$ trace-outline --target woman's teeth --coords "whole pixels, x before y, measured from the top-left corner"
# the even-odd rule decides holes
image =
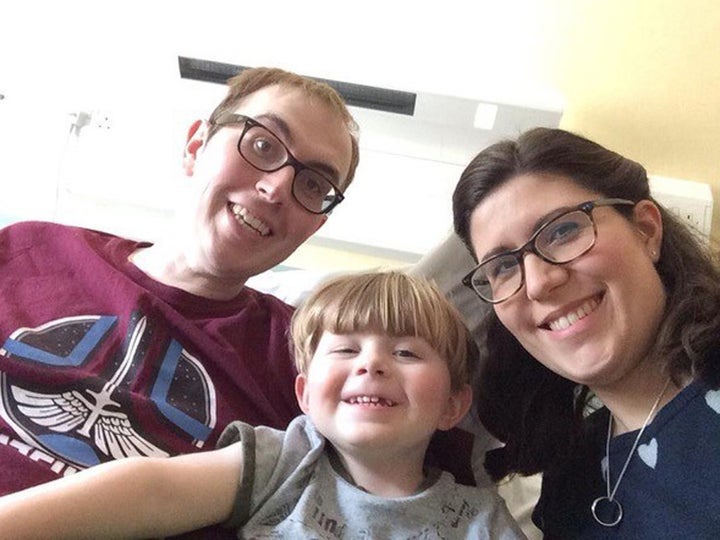
[[[548,325],[550,329],[554,331],[567,329],[568,328],[593,311],[598,307],[599,303],[597,299],[593,298],[586,302],[576,310],[549,323]]]

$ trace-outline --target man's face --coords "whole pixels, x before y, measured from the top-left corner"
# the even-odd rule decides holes
[[[326,221],[327,217],[310,213],[299,204],[292,195],[294,169],[288,165],[275,172],[262,172],[251,165],[238,153],[237,145],[244,126],[240,124],[221,127],[208,142],[204,137],[204,126],[192,130],[186,147],[185,170],[193,179],[199,191],[195,195],[192,237],[183,240],[186,244],[185,254],[190,266],[209,277],[227,280],[229,284],[237,284],[282,262]],[[256,119],[277,135],[296,158],[306,165],[319,170],[341,187],[347,175],[351,159],[351,139],[347,128],[341,117],[326,105],[308,96],[300,90],[274,85],[260,90],[247,97],[233,112]]]

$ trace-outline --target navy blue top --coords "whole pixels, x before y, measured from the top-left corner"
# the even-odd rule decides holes
[[[676,538],[691,539],[720,538],[720,390],[712,390],[696,381],[684,389],[670,402],[664,406],[644,431],[614,498],[622,504],[623,518],[615,527],[600,526],[593,517],[590,508],[594,500],[607,494],[604,463],[608,416],[608,410],[603,408],[588,417],[589,444],[559,470],[547,471],[544,475],[542,494],[532,519],[545,533],[545,538]],[[615,436],[610,443],[611,489],[615,484],[639,432],[634,431]]]

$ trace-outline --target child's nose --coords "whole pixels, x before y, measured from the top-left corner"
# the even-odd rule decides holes
[[[370,374],[371,375],[384,375],[387,371],[387,361],[381,353],[373,352],[362,356],[357,364],[356,373],[360,375]]]

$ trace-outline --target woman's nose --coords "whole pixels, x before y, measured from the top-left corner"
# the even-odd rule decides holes
[[[546,297],[552,290],[566,281],[568,276],[568,270],[567,265],[563,265],[550,263],[533,253],[527,253],[523,259],[526,295],[531,300],[540,300]]]

